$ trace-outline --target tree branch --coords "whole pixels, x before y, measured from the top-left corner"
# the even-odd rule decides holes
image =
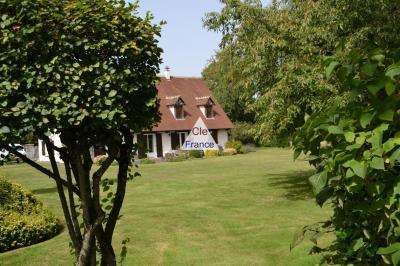
[[[49,177],[53,179],[57,179],[56,178],[55,174],[48,169],[40,165],[27,157],[23,155],[15,149],[7,145],[5,145],[4,148],[11,153],[14,154],[24,161],[26,163],[38,170]],[[68,188],[69,187],[68,182],[62,179],[60,180],[62,184],[62,185]],[[79,189],[74,186],[71,188],[75,194],[79,195]]]
[[[69,198],[71,214],[73,223],[75,230],[76,237],[78,241],[78,249],[80,250],[82,247],[82,236],[78,220],[78,216],[75,207],[76,209],[75,203],[74,196],[71,190],[68,190],[69,194]],[[72,186],[72,182],[71,169],[70,164],[69,157],[66,153],[64,162],[67,179],[69,185]]]
[[[110,167],[115,158],[114,154],[110,154],[100,167],[93,175],[93,199],[97,218],[98,217],[102,215],[103,216],[105,215],[104,212],[101,207],[100,202],[100,184],[101,178],[109,167]]]
[[[63,186],[61,182],[61,177],[59,172],[57,163],[55,159],[54,153],[54,149],[52,149],[51,145],[47,145],[50,143],[50,139],[46,137],[44,140],[48,151],[49,157],[54,174],[58,192],[61,203],[69,234],[71,239],[73,243],[77,254],[79,254],[80,250],[80,242],[77,238],[77,235],[72,221],[70,212],[68,208],[68,204],[65,195]],[[72,195],[72,190],[68,189],[70,192]],[[73,199],[73,194],[72,197]]]
[[[121,129],[124,136],[124,144],[121,145],[119,156],[117,160],[119,164],[118,177],[117,189],[114,200],[114,203],[109,215],[105,230],[105,236],[107,241],[111,243],[113,234],[115,227],[122,205],[125,196],[126,188],[127,178],[131,157],[133,146],[133,136],[129,129]]]

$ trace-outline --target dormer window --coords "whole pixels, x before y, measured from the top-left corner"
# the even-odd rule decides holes
[[[213,105],[206,105],[205,108],[205,114],[206,118],[214,118],[214,114]]]
[[[183,108],[185,104],[183,100],[180,96],[168,96],[170,97],[166,97],[167,105],[169,108],[172,114],[174,115],[175,119],[185,119],[185,115],[184,108]]]
[[[184,116],[183,105],[176,105],[174,106],[175,112],[175,118],[178,119],[184,119]]]
[[[213,100],[212,100],[210,96],[204,96],[202,97],[196,97],[196,103],[199,107],[205,117],[209,119],[213,119],[215,115],[214,110],[214,108],[213,108],[215,104]]]

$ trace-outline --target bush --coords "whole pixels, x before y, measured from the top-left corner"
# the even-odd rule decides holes
[[[235,122],[234,125],[233,130],[232,128],[230,132],[232,140],[233,139],[247,144],[250,143],[254,143],[254,144],[258,143],[256,139],[255,140],[255,135],[254,128],[255,128],[254,124],[246,122]]]
[[[166,161],[169,162],[180,162],[188,159],[188,157],[186,153],[167,153],[165,156]]]
[[[391,63],[400,61],[400,54],[386,55],[372,53],[370,57],[364,56],[357,49],[342,64],[331,57],[327,62],[327,73],[337,69],[334,81],[338,83],[343,93],[350,92],[349,104],[340,102],[317,113],[312,114],[297,134],[294,142],[296,158],[302,153],[307,155],[311,164],[318,166],[314,175],[309,178],[316,195],[316,200],[319,205],[329,204],[334,213],[326,222],[304,228],[299,236],[301,240],[306,232],[313,234],[313,242],[317,244],[317,237],[324,233],[335,232],[336,237],[328,247],[313,247],[313,251],[323,252],[326,265],[399,265],[400,247],[399,195],[400,157],[400,115],[398,111],[400,106],[400,65]]]
[[[222,155],[227,156],[231,155],[235,155],[237,154],[237,150],[233,148],[227,148],[223,150]]]
[[[209,158],[210,157],[218,157],[220,154],[219,150],[209,149],[204,151],[205,157]]]
[[[140,164],[155,164],[156,163],[155,160],[147,158],[142,159],[140,160]]]
[[[98,155],[100,156],[96,156],[93,161],[95,165],[99,165],[98,166],[102,165],[102,163],[106,160],[108,156],[106,155]]]
[[[245,144],[247,145],[243,145],[241,148],[241,153],[243,153],[246,154],[244,153],[254,152],[256,151],[255,146],[254,144]]]
[[[203,156],[203,151],[201,150],[190,150],[189,153],[189,158],[202,158]]]
[[[54,236],[60,231],[61,227],[59,222],[52,213],[29,192],[24,191],[19,185],[13,184],[0,177],[0,198],[1,202],[0,209],[0,252],[4,252],[13,249],[34,244],[48,239]]]
[[[225,143],[225,149],[233,148],[234,149],[239,153],[241,153],[241,151],[242,143],[240,141],[234,140],[230,140]]]

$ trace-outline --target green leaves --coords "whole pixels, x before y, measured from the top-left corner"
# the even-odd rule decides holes
[[[393,80],[395,80],[395,76],[396,77],[400,75],[400,63],[396,63],[396,64],[391,65],[386,72],[386,76],[390,77]]]
[[[386,69],[385,63],[395,60],[385,55],[375,55],[371,58],[363,57],[360,53],[339,64],[344,65],[349,64],[353,72],[342,73],[340,69],[333,73],[338,79],[343,91],[351,91],[350,97],[353,97],[349,104],[338,104],[319,113],[311,115],[296,138],[295,147],[305,154],[315,157],[320,173],[312,176],[310,180],[318,194],[316,195],[317,203],[321,205],[328,200],[332,203],[334,214],[330,220],[335,230],[336,240],[330,247],[333,251],[333,256],[339,258],[334,264],[357,264],[361,261],[368,261],[375,265],[386,264],[400,265],[400,243],[395,243],[382,249],[382,243],[388,243],[400,237],[400,224],[398,206],[398,196],[400,192],[400,125],[398,118],[400,111],[400,99],[397,89],[400,79],[398,66],[393,65]],[[330,149],[323,149],[318,146],[321,139],[331,144]],[[376,239],[376,235],[380,235],[380,240]]]
[[[331,77],[333,72],[336,68],[337,67],[339,66],[339,62],[335,61],[331,61],[333,62],[330,62],[328,66],[326,68],[326,75],[327,79],[331,79],[329,78]]]
[[[112,98],[113,97],[117,94],[117,91],[115,90],[111,90],[108,95],[108,97]]]
[[[140,129],[150,127],[159,120],[158,111],[156,83],[161,59],[161,50],[155,37],[160,34],[160,26],[152,24],[151,19],[143,19],[135,15],[135,5],[120,6],[114,1],[104,1],[96,2],[96,8],[87,8],[88,3],[38,0],[39,1],[8,1],[0,4],[2,12],[0,16],[0,42],[4,51],[0,56],[0,65],[4,67],[0,77],[0,125],[7,125],[16,137],[19,133],[52,131],[72,127],[92,136],[105,134],[105,129],[127,127]],[[133,45],[135,49],[127,49],[121,52],[121,47]],[[133,76],[132,69],[139,65],[140,69]],[[17,25],[21,20],[20,14],[24,14],[23,25]],[[114,18],[112,24],[108,18]],[[50,40],[48,36],[57,37]],[[149,101],[154,104],[148,106]]]
[[[327,182],[327,173],[326,171],[322,171],[310,177],[309,180],[313,187],[314,191],[316,194],[320,193],[325,186]]]
[[[377,254],[382,255],[386,255],[394,253],[398,251],[400,251],[400,243],[394,243],[389,246],[384,248],[380,248],[378,249]]]
[[[398,251],[397,251],[391,255],[391,258],[393,265],[398,266],[400,265],[400,250]]]
[[[371,122],[375,115],[375,112],[371,113],[373,112],[369,112],[367,113],[363,113],[360,118],[360,123],[363,128],[366,128]]]
[[[0,134],[5,134],[10,133],[10,128],[6,126],[2,126],[0,129]]]
[[[353,159],[353,160],[348,161],[342,165],[347,168],[351,168],[352,170],[356,175],[360,177],[365,178],[365,177],[367,173],[367,165],[365,161],[359,161]]]
[[[385,169],[384,162],[383,158],[378,157],[374,157],[370,163],[370,167],[378,170],[383,170]]]
[[[394,148],[399,145],[400,145],[400,138],[390,138],[390,139],[386,141],[383,145],[383,150],[387,153],[389,152]]]
[[[348,132],[350,131],[346,132],[345,131],[344,136],[347,142],[351,143],[354,142],[355,138],[355,133],[353,132]]]
[[[379,118],[380,119],[384,121],[393,121],[394,114],[394,110],[387,110],[385,111],[378,116]]]
[[[361,69],[361,73],[362,73],[368,76],[372,77],[374,74],[376,70],[378,65],[375,63],[367,63],[363,65],[362,65]]]
[[[387,82],[385,85],[385,90],[387,94],[388,95],[390,96],[391,95],[395,92],[396,88],[396,86],[391,82]]]
[[[341,127],[337,126],[329,126],[328,128],[328,132],[332,134],[342,134],[344,133]]]

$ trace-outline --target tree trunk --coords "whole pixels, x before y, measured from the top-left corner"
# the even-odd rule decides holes
[[[58,192],[65,219],[70,237],[72,241],[75,248],[76,253],[80,252],[79,251],[80,243],[79,239],[77,239],[75,230],[68,207],[67,201],[65,196],[64,189],[61,182],[61,178],[55,158],[54,154],[54,150],[48,138],[45,138],[46,146],[48,151],[49,157],[55,178]]]
[[[55,180],[68,231],[75,251],[76,259],[76,265],[83,266],[96,266],[96,247],[98,246],[101,254],[101,258],[100,262],[102,266],[116,266],[116,258],[114,250],[112,246],[112,238],[125,195],[128,173],[132,165],[131,158],[133,150],[133,136],[128,129],[121,129],[124,138],[119,142],[107,143],[108,151],[108,158],[91,177],[91,171],[93,163],[89,151],[90,145],[86,143],[82,143],[79,138],[74,135],[74,132],[67,132],[68,136],[61,135],[62,142],[66,147],[60,148],[55,146],[48,137],[43,136],[49,156],[52,171],[38,164],[27,158],[11,147],[8,147],[9,151],[19,156],[22,160],[26,162]],[[101,206],[100,189],[101,181],[102,177],[115,159],[118,163],[117,190],[115,194],[114,201],[110,213],[107,218]],[[60,152],[60,157],[64,162],[66,176],[66,180],[62,178],[55,157],[55,151]],[[74,198],[75,195],[79,197],[84,228],[82,233],[80,226]],[[67,193],[68,197],[65,195],[64,188],[68,189]],[[106,218],[107,224],[103,225]]]

